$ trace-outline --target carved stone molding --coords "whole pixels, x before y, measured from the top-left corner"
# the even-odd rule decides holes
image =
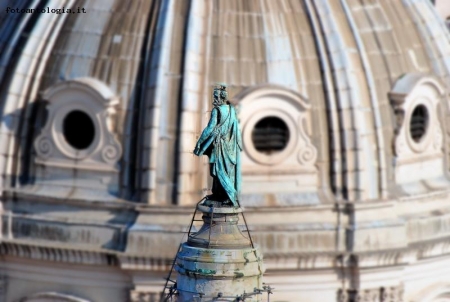
[[[105,84],[94,78],[79,78],[73,80],[61,82],[49,88],[42,94],[42,98],[48,102],[48,117],[44,127],[34,143],[37,156],[35,162],[49,166],[72,168],[76,167],[88,170],[117,170],[116,164],[122,155],[122,148],[113,131],[114,117],[116,112],[115,107],[119,102],[118,97]],[[64,132],[64,124],[67,117],[73,112],[80,112],[92,121],[93,133],[88,134],[82,133],[78,135],[92,135],[92,141],[85,149],[77,149],[68,142]]]
[[[441,109],[446,107],[444,100],[446,97],[444,86],[437,77],[429,75],[417,73],[408,73],[397,80],[393,88],[389,93],[389,97],[396,117],[396,124],[395,135],[393,145],[396,157],[395,160],[395,175],[396,183],[400,185],[426,179],[439,178],[443,176],[444,172],[444,137],[442,129],[445,123]],[[421,169],[421,173],[416,172]]]
[[[240,124],[242,128],[243,151],[241,156],[242,174],[247,184],[243,189],[242,194],[254,193],[259,194],[264,198],[263,204],[272,205],[282,205],[283,201],[270,197],[267,193],[273,193],[273,186],[283,188],[282,192],[316,193],[319,182],[319,172],[317,163],[318,153],[317,147],[313,142],[313,119],[310,102],[300,94],[285,87],[274,85],[266,85],[246,88],[235,97],[238,102]],[[300,200],[296,200],[290,205],[298,205],[304,202]],[[246,206],[246,199],[242,203]],[[270,135],[272,140],[268,140]]]
[[[141,257],[123,256],[118,257],[121,269],[134,270],[145,270],[158,271],[162,271],[166,272],[170,269],[172,265],[173,259],[149,258]]]
[[[273,86],[259,87],[250,91],[244,91],[236,97],[239,101],[241,122],[243,129],[243,136],[244,150],[247,156],[260,165],[275,166],[285,163],[290,163],[290,158],[293,157],[299,166],[313,168],[317,157],[317,149],[312,143],[310,137],[310,130],[311,118],[310,111],[311,105],[303,98],[299,95],[282,87]],[[281,119],[286,125],[290,135],[286,147],[278,152],[274,152],[270,154],[261,153],[255,149],[252,139],[252,132],[256,124],[265,117],[275,117]]]
[[[446,278],[442,278],[440,282],[435,283],[431,284],[415,294],[413,302],[419,301],[442,302],[446,302],[450,301],[450,283],[447,282]]]
[[[402,283],[401,285],[390,287],[383,287],[367,289],[353,290],[347,290],[339,289],[337,295],[337,301],[340,302],[403,302],[404,289]]]
[[[149,293],[147,292],[135,291],[134,290],[130,292],[130,302],[159,302],[161,293]]]
[[[403,76],[397,81],[389,95],[396,119],[395,141],[394,145],[395,153],[401,159],[417,158],[417,156],[425,154],[428,155],[435,153],[442,153],[443,138],[442,131],[442,126],[439,121],[438,115],[438,106],[443,96],[445,91],[444,87],[437,78],[428,75],[416,73],[411,73]],[[426,129],[425,133],[421,139],[416,141],[411,137],[410,130],[410,125],[413,112],[417,106],[422,106],[427,113]]]
[[[33,259],[38,260],[84,264],[107,265],[115,266],[117,263],[116,258],[103,253],[96,252],[75,250],[52,247],[36,246],[31,245],[2,242],[0,245],[0,255],[8,255]]]
[[[369,253],[364,253],[358,254],[358,262],[360,267],[375,267],[388,266],[403,265],[409,263],[411,259],[415,259],[417,253],[413,250],[401,249],[391,250],[380,251]]]
[[[437,240],[434,242],[427,242],[419,243],[414,245],[416,248],[416,255],[417,259],[423,259],[430,258],[443,255],[450,254],[450,243],[446,240]]]
[[[43,302],[47,301],[50,302],[54,301],[63,302],[91,302],[88,300],[84,299],[71,295],[55,292],[46,292],[44,293],[40,293],[29,296],[16,301],[14,302]]]

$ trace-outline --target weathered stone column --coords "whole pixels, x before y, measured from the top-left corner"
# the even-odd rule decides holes
[[[255,289],[261,289],[263,269],[262,256],[257,248],[252,246],[251,240],[242,233],[238,225],[239,216],[242,211],[240,207],[224,207],[221,203],[207,200],[196,207],[203,215],[204,224],[198,232],[190,234],[187,242],[183,243],[180,251],[177,256],[175,269],[178,273],[177,278],[178,301],[200,301],[204,302],[213,300],[221,297],[220,301],[240,301],[239,298],[245,297],[247,301],[261,301],[261,295],[255,293]]]

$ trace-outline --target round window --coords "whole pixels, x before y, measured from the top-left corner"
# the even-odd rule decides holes
[[[90,146],[94,139],[95,131],[95,127],[93,122],[89,115],[82,111],[78,110],[74,110],[67,114],[63,121],[63,134],[65,139],[69,145],[76,149],[81,150],[87,149]]]
[[[261,153],[270,154],[282,151],[288,144],[290,135],[289,130],[285,122],[281,119],[277,117],[265,117],[256,123],[252,131],[252,139],[255,149]]]
[[[421,141],[421,140],[425,135],[427,130],[428,122],[428,113],[427,108],[423,105],[419,105],[414,108],[414,109],[411,116],[410,123],[410,134],[412,139],[417,143]]]

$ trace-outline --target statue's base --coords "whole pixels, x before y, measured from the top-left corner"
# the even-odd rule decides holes
[[[202,218],[204,223],[198,232],[189,235],[187,244],[191,246],[210,248],[232,248],[251,247],[252,244],[249,235],[245,237],[238,225],[239,217],[239,213],[243,213],[240,207],[229,206],[221,202],[210,200],[206,200],[197,205],[197,210],[203,213]]]
[[[194,233],[189,233],[188,241],[182,244],[181,249],[177,255],[175,268],[178,274],[177,279],[178,301],[200,301],[234,301],[238,298],[247,301],[261,301],[261,295],[254,291],[262,288],[262,274],[264,270],[262,263],[262,257],[257,248],[253,246],[247,227],[244,220],[242,225],[238,225],[239,217],[243,215],[240,207],[229,206],[223,203],[208,199],[197,205],[197,211],[202,213],[203,224],[199,231]]]
[[[207,196],[204,201],[200,203],[202,205],[207,207],[224,208],[236,208],[231,201],[232,200],[219,201],[215,200],[212,195],[208,196]]]

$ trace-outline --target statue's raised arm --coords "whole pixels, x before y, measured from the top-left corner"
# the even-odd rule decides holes
[[[210,170],[210,174],[213,178],[212,195],[207,197],[212,200],[222,202],[224,205],[230,202],[237,207],[241,183],[241,174],[240,153],[242,149],[242,143],[241,134],[235,108],[229,102],[225,84],[219,84],[214,87],[213,96],[213,107],[209,123],[203,131],[194,149],[194,154],[198,156],[205,155],[209,156]]]

